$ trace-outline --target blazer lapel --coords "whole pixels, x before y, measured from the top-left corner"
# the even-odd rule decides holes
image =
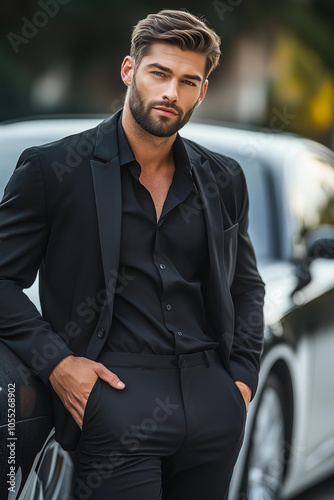
[[[233,339],[234,321],[234,309],[224,267],[224,230],[222,212],[222,203],[219,189],[208,160],[202,161],[201,156],[187,148],[192,167],[193,176],[200,196],[207,229],[209,257],[209,275],[204,298],[208,317],[213,329],[213,333],[217,339],[226,343],[222,351],[223,357],[227,356],[230,351],[231,344]],[[229,359],[225,359],[226,365]]]
[[[193,171],[193,175],[202,201],[204,214],[208,231],[208,240],[211,256],[214,260],[223,258],[223,232],[224,230],[223,223],[218,186],[217,185],[208,161],[207,160],[203,163],[199,163],[198,158],[197,161],[192,160]]]
[[[95,159],[91,159],[91,168],[93,180],[97,212],[101,252],[106,290],[112,293],[107,293],[109,314],[109,322],[111,322],[114,294],[118,272],[120,248],[122,206],[120,168],[118,153],[117,135],[116,130],[118,118],[120,113],[118,113],[102,123],[98,128],[97,139],[94,153]]]

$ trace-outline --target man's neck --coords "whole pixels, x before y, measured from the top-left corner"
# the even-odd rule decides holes
[[[157,137],[150,134],[140,127],[140,126],[134,119],[128,106],[125,106],[123,111],[122,122],[123,128],[134,155],[139,164],[141,165],[142,171],[146,170],[147,171],[156,172],[160,169],[173,164],[173,156],[172,147],[176,137],[176,134],[170,137]]]

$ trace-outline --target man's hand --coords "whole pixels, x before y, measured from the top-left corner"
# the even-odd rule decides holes
[[[244,399],[246,408],[246,411],[248,411],[249,404],[252,396],[252,390],[244,383],[240,381],[235,381],[235,383],[240,391]]]
[[[93,387],[98,377],[99,377],[116,389],[123,389],[125,386],[115,374],[109,370],[102,364],[83,357],[77,357],[70,355],[59,362],[53,370],[49,378],[51,385],[67,409],[71,414],[78,426],[82,429],[83,418],[88,398]]]

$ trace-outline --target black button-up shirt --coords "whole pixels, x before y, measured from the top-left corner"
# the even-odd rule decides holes
[[[157,221],[155,207],[149,191],[139,182],[141,167],[136,161],[123,129],[120,118],[117,131],[121,174],[122,204],[122,222],[119,270],[123,280],[117,287],[115,296],[113,320],[106,347],[117,352],[128,352],[152,354],[182,354],[215,348],[219,345],[210,335],[207,325],[201,287],[203,274],[208,263],[208,252],[206,228],[202,209],[196,217],[185,218],[181,206],[194,206],[198,200],[198,194],[193,181],[190,162],[181,139],[178,135],[173,146],[175,169],[173,178],[159,221]]]

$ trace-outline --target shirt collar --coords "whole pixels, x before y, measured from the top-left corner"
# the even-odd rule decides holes
[[[129,163],[135,162],[136,160],[124,131],[122,124],[122,119],[123,113],[121,113],[118,120],[117,129],[118,150],[120,165],[125,165]]]
[[[186,149],[182,139],[178,133],[173,144],[173,151],[175,166],[176,169],[180,169],[185,171],[186,172],[191,173],[192,168]]]

